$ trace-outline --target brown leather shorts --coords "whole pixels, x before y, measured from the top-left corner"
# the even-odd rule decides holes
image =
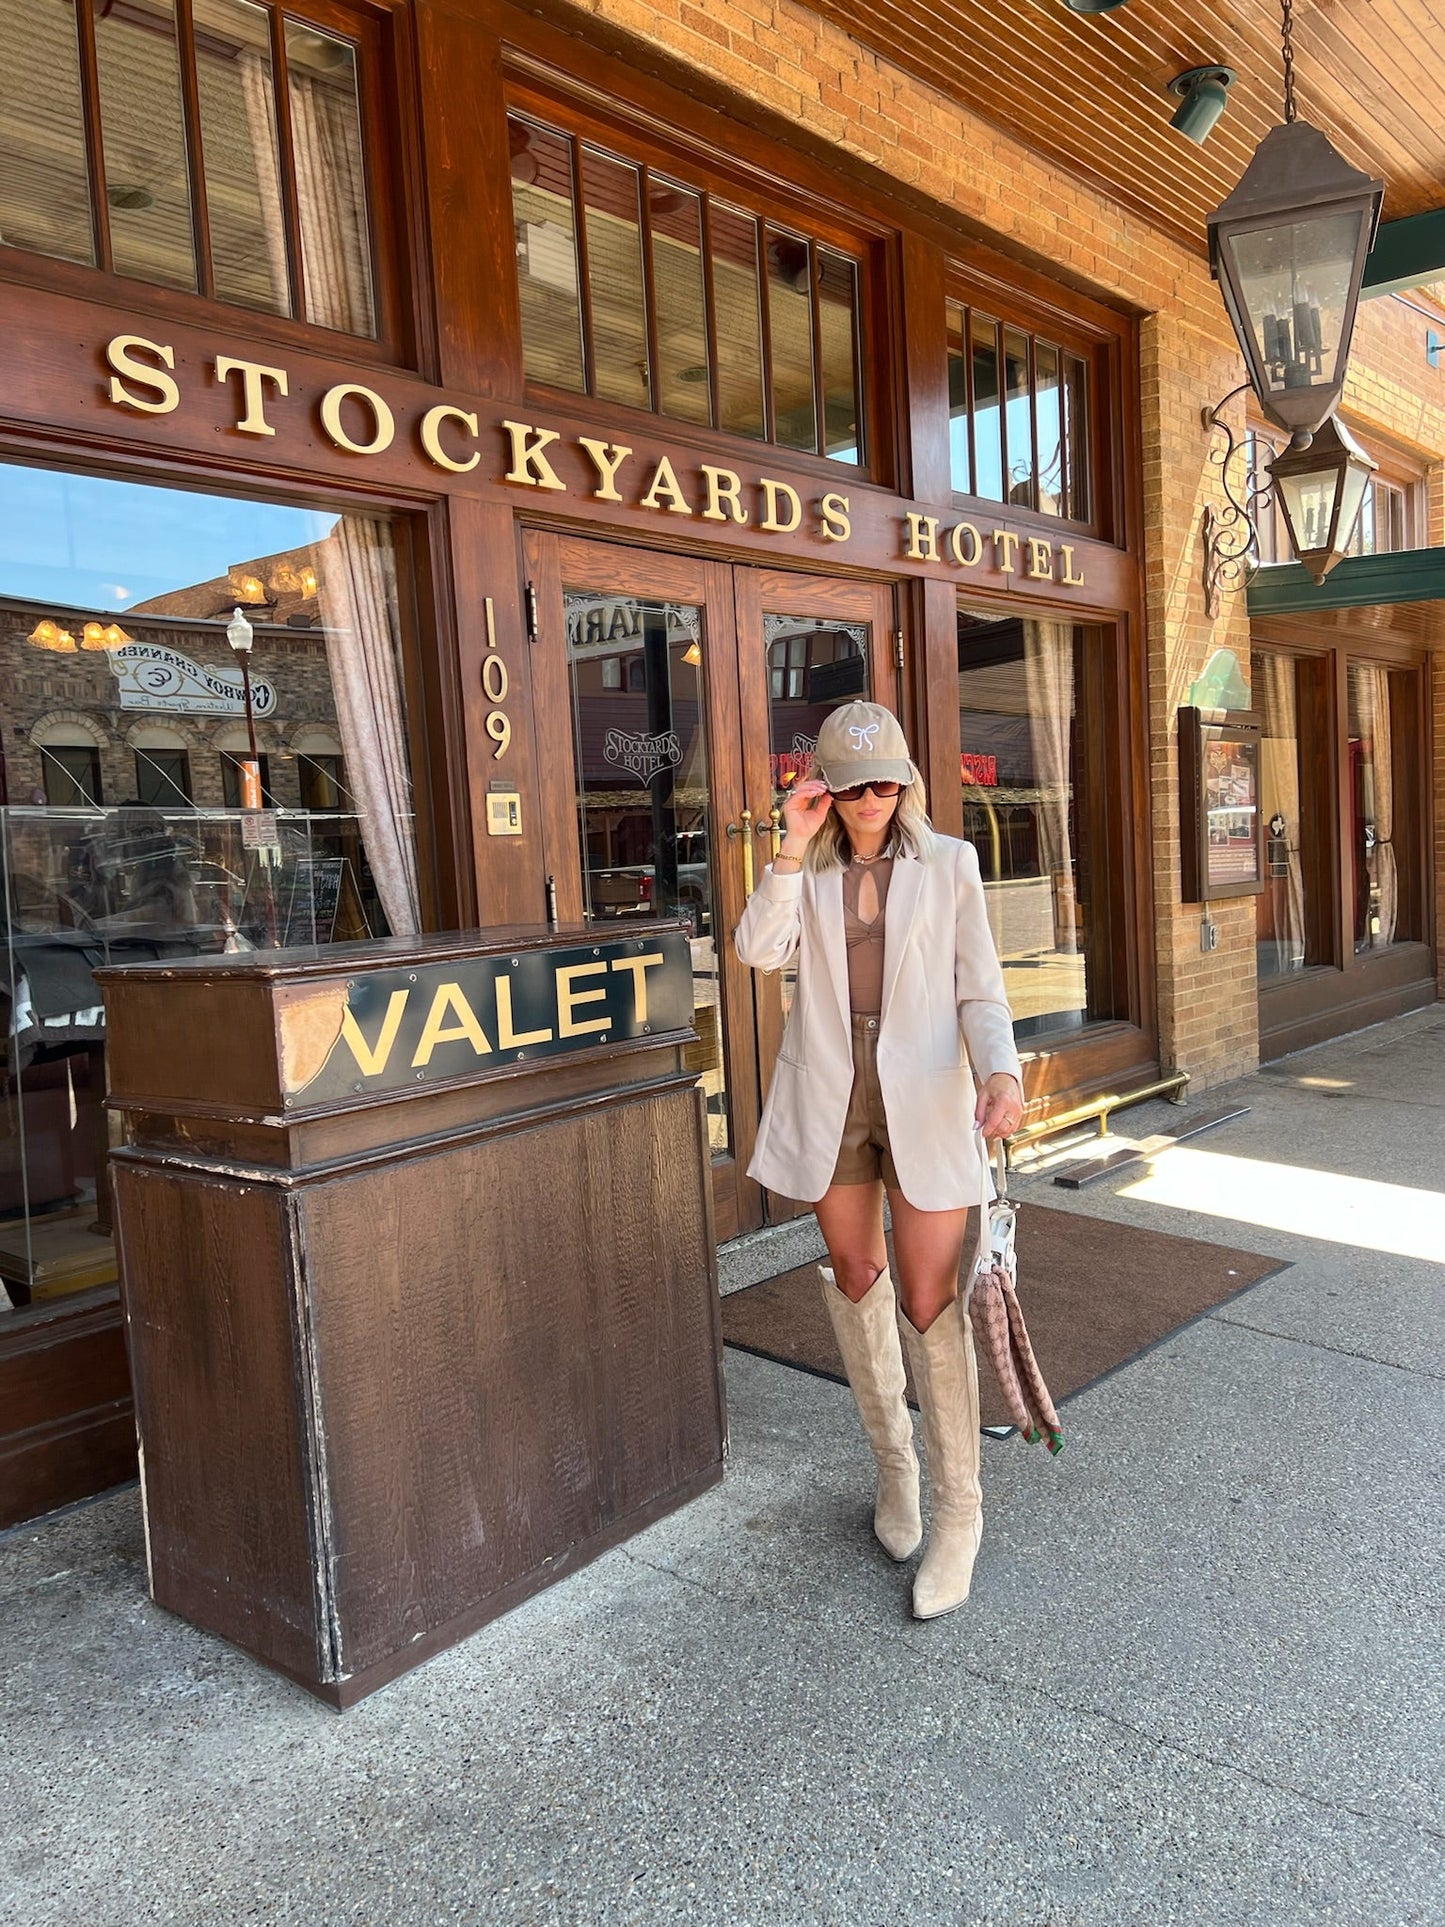
[[[888,1141],[887,1125],[877,1068],[878,1016],[852,1016],[852,1041],[854,1077],[839,1154],[830,1183],[837,1185],[855,1185],[882,1181],[888,1189],[901,1189]]]

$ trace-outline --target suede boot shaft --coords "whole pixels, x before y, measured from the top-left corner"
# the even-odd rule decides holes
[[[905,1399],[906,1380],[898,1327],[895,1291],[886,1267],[856,1305],[837,1288],[832,1268],[819,1267],[823,1296],[855,1401],[877,1465],[878,1481],[874,1518],[875,1535],[892,1558],[901,1561],[911,1556],[923,1539],[919,1492],[920,1468],[914,1444],[912,1416]]]

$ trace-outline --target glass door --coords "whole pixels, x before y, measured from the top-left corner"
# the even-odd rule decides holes
[[[690,921],[697,1041],[691,1059],[703,1086],[709,1126],[716,1229],[724,1240],[763,1222],[762,1192],[745,1175],[759,1113],[751,987],[729,940],[746,898],[746,878],[727,825],[739,826],[742,811],[739,708],[732,572],[726,565],[532,533],[525,539],[528,576],[537,591],[541,646],[534,669],[534,705],[543,791],[546,869],[555,879],[559,916],[622,929],[631,918],[680,914]]]
[[[745,1172],[792,991],[792,972],[757,976],[737,962],[730,937],[779,835],[779,805],[807,765],[823,717],[837,704],[863,697],[894,702],[891,590],[881,585],[850,585],[532,532],[525,540],[527,574],[537,594],[541,643],[534,666],[534,715],[542,770],[545,866],[555,880],[559,916],[608,926],[651,915],[682,915],[690,921],[697,1041],[692,1053],[707,1105],[717,1234],[724,1239],[799,1210],[791,1201],[766,1198]]]

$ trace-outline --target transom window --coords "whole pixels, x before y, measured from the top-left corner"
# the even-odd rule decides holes
[[[864,463],[860,261],[791,226],[775,223],[665,174],[519,113],[509,121],[517,263],[527,379],[855,465]]]
[[[947,302],[947,324],[952,488],[956,494],[1005,503],[1080,523],[1092,520],[1090,478],[1089,364],[1082,356],[959,301]]]
[[[341,30],[248,0],[0,0],[6,59],[0,73],[0,243],[366,338],[378,333],[363,151],[359,43]]]

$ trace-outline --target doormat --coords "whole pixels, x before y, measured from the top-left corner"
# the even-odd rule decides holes
[[[1278,1259],[1029,1203],[1019,1209],[1017,1239],[1021,1301],[1034,1348],[1056,1403],[1094,1383],[1238,1293],[1289,1267]],[[723,1336],[728,1345],[842,1382],[845,1377],[813,1263],[727,1295],[722,1302]],[[1009,1418],[987,1367],[980,1372],[982,1426],[1008,1428]],[[909,1403],[918,1404],[910,1381]]]

